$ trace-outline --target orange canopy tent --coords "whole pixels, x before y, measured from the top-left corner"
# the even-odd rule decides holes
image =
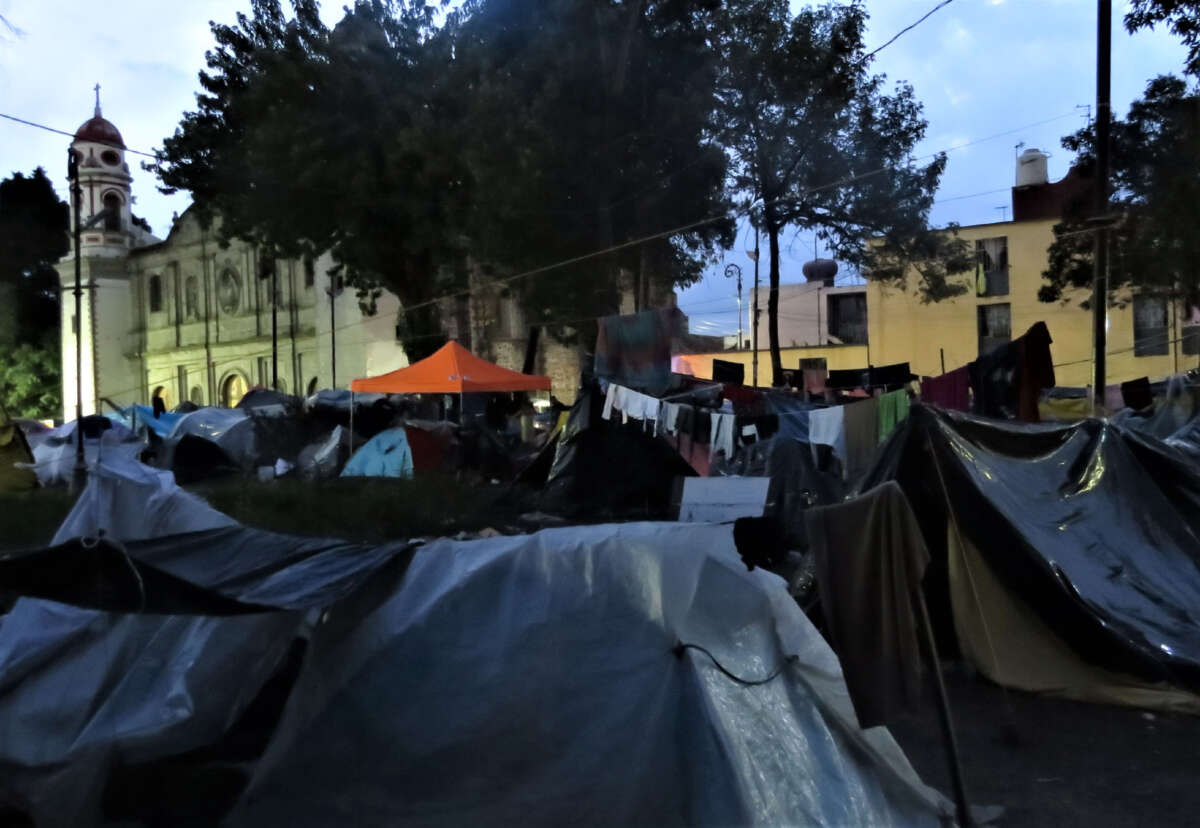
[[[375,377],[355,379],[351,383],[351,391],[358,392],[427,394],[457,394],[475,392],[497,392],[551,390],[550,377],[524,374],[504,368],[475,356],[456,342],[450,341],[432,355],[412,365]]]

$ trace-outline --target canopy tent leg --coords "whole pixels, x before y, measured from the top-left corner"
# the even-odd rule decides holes
[[[351,400],[349,426],[349,448],[350,454],[352,457],[354,450],[354,423],[355,395],[353,389],[351,389]]]

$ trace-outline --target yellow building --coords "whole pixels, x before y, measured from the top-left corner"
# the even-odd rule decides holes
[[[1045,321],[1053,341],[1051,349],[1058,386],[1089,386],[1093,380],[1092,311],[1081,306],[1089,291],[1071,291],[1062,302],[1043,303],[1038,298],[1055,226],[1064,212],[1090,197],[1089,181],[1075,169],[1058,183],[1045,178],[1045,155],[1029,149],[1018,159],[1017,184],[1012,190],[1013,220],[962,227],[958,236],[974,247],[980,263],[979,271],[955,277],[967,290],[963,295],[938,302],[924,302],[918,291],[918,276],[913,270],[904,286],[869,281],[865,286],[867,335],[865,344],[782,349],[784,370],[797,369],[801,358],[826,357],[829,370],[907,363],[916,375],[935,376],[969,363],[989,349],[1024,334],[1035,322]],[[1127,290],[1118,293],[1107,309],[1107,386],[1142,377],[1157,380],[1200,365],[1200,313],[1163,297],[1133,294]],[[790,307],[792,315],[830,320],[822,334],[834,343],[860,340],[832,337],[839,310],[833,303],[845,303],[853,297],[854,288],[841,288],[836,292],[821,289],[796,292],[794,297],[817,303],[808,308]],[[708,376],[713,358],[750,364],[751,351],[686,356],[696,376]],[[760,385],[771,384],[770,359],[762,336],[759,364]]]

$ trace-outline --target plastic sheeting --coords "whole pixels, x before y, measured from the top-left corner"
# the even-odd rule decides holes
[[[33,469],[41,486],[65,485],[70,482],[75,465],[76,449],[76,421],[71,421],[48,432],[30,439],[34,460]],[[85,464],[91,469],[100,459],[135,460],[147,446],[140,438],[127,428],[104,417],[85,417],[84,442]]]
[[[1019,425],[942,412],[920,406],[885,447],[881,460],[860,486],[869,487],[884,479],[896,479],[903,487],[921,521],[927,544],[945,572],[948,523],[977,551],[998,581],[1085,663],[1150,684],[1166,684],[1198,692],[1200,684],[1200,471],[1167,445],[1149,435],[1093,418],[1073,425]]]
[[[412,478],[414,470],[412,451],[409,446],[405,429],[400,427],[381,431],[356,451],[342,470],[340,477],[379,477]]]
[[[75,538],[98,536],[102,532],[107,537],[121,542],[238,525],[233,519],[209,506],[204,500],[185,491],[175,484],[172,473],[155,469],[138,462],[121,458],[108,458],[91,469],[87,485],[50,542],[56,545]]]
[[[391,561],[402,565],[411,553],[404,543],[372,547],[327,540],[295,538],[233,526],[127,543],[129,558],[237,601],[291,610],[227,617],[165,616],[110,613],[80,609],[51,601],[22,598],[0,622],[0,803],[27,814],[39,826],[71,826],[100,823],[100,803],[111,772],[118,767],[177,755],[216,743],[247,709],[282,662],[294,640],[308,631],[303,610],[331,605],[359,587],[366,577]],[[186,531],[197,526],[197,514],[168,507],[137,531]]]
[[[230,824],[237,825],[533,825],[936,824],[949,803],[921,784],[886,730],[858,730],[835,656],[788,595],[782,580],[761,570],[748,572],[734,549],[731,527],[687,524],[622,524],[547,530],[534,535],[463,542],[441,540],[419,549],[402,582],[377,577],[354,599],[331,610],[312,636],[310,651],[283,718]],[[756,687],[733,682],[697,650],[675,650],[680,642],[702,645],[733,674],[760,679],[794,656],[776,679]]]

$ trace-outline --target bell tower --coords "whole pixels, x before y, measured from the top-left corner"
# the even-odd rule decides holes
[[[123,257],[132,246],[131,203],[131,177],[125,157],[126,149],[121,134],[113,124],[102,116],[99,93],[101,88],[98,83],[94,89],[96,97],[93,117],[81,125],[74,135],[71,148],[77,157],[81,190],[80,217],[83,228],[80,248],[84,257]]]

